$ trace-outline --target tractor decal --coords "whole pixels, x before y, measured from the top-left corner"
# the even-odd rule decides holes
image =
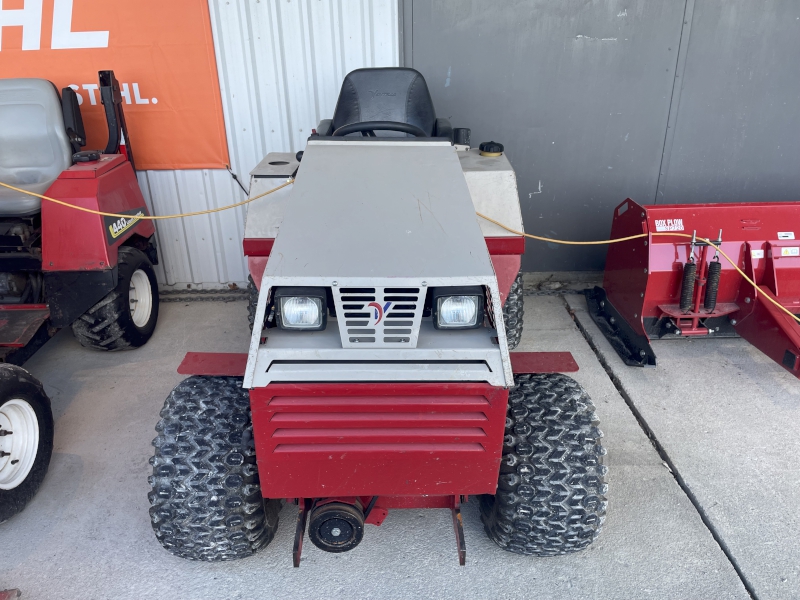
[[[374,308],[374,317],[375,321],[374,325],[377,325],[382,319],[385,314],[388,310],[392,303],[393,302],[386,302],[384,306],[382,306],[376,302],[372,302],[368,304],[368,307]]]
[[[122,235],[136,225],[140,217],[145,215],[144,209],[134,209],[121,212],[124,214],[130,214],[128,218],[122,217],[118,218],[114,217],[104,217],[105,223],[107,230],[107,239],[110,246]]]
[[[680,231],[684,231],[683,218],[679,219],[658,219],[655,221],[656,231],[659,232]]]

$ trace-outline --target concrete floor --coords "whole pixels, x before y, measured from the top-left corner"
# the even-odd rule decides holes
[[[653,432],[667,458],[684,483],[753,594],[759,598],[800,598],[800,462],[800,435],[800,381],[742,339],[680,339],[653,343],[659,365],[654,369],[627,368],[590,319],[583,296],[566,297],[580,324],[585,328],[603,360],[618,379],[619,385],[645,424]]]
[[[333,556],[306,544],[301,569],[291,568],[294,507],[285,506],[278,534],[270,546],[247,560],[221,564],[192,563],[170,556],[155,540],[149,522],[147,501],[150,443],[164,398],[181,377],[174,371],[186,351],[246,351],[248,340],[244,302],[164,303],[158,329],[147,347],[127,353],[101,354],[82,349],[68,331],[62,332],[25,366],[45,383],[56,417],[55,453],[44,486],[26,510],[0,528],[5,550],[0,556],[0,587],[20,587],[26,599],[263,598],[749,598],[742,576],[761,598],[799,598],[800,533],[795,508],[800,502],[800,442],[794,433],[800,410],[799,383],[740,340],[688,345],[663,343],[655,346],[661,365],[655,370],[628,369],[620,364],[586,316],[579,296],[566,296],[597,350],[600,360],[572,319],[562,296],[526,297],[526,332],[519,350],[570,350],[582,368],[575,376],[594,398],[605,435],[609,473],[609,512],[602,535],[588,551],[565,557],[538,559],[504,553],[485,537],[474,500],[465,507],[467,567],[458,567],[449,511],[393,511],[381,527],[368,527],[362,544],[350,553]],[[623,396],[641,413],[699,507],[700,513],[647,437]],[[617,379],[615,386],[601,359]]]

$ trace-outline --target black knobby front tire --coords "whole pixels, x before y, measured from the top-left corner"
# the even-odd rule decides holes
[[[525,555],[552,556],[570,553],[586,548],[600,533],[607,508],[605,475],[608,469],[601,463],[606,453],[600,442],[602,436],[592,402],[579,384],[569,377],[559,374],[516,375],[514,388],[510,391],[502,459],[496,496],[482,496],[480,500],[481,516],[488,536],[505,550]]]
[[[153,474],[149,479],[152,489],[148,495],[152,525],[159,542],[174,555],[191,560],[220,561],[247,557],[273,540],[278,524],[279,502],[262,499],[257,470],[248,391],[241,388],[240,378],[192,376],[176,386],[167,398],[156,429],[158,434],[154,441]]]
[[[1,434],[0,447],[5,451],[9,451],[9,455],[0,457],[0,506],[0,524],[23,510],[37,492],[47,472],[53,449],[53,419],[50,401],[43,388],[42,384],[21,367],[8,364],[0,364],[0,431],[7,432],[6,426],[11,422],[21,424],[22,420],[18,420],[22,415],[35,416],[35,427],[38,432],[38,442],[35,447],[35,458],[27,453],[27,459],[15,452],[23,441],[20,436],[29,437],[31,429],[26,428]],[[13,472],[15,468],[30,468],[22,481],[17,481],[23,475],[22,471]],[[16,413],[11,417],[12,404]],[[17,445],[12,447],[12,442]]]
[[[247,288],[248,294],[248,321],[250,330],[252,331],[254,325],[259,292],[251,275],[248,275],[248,284]]]
[[[508,349],[513,350],[517,347],[520,342],[523,330],[524,300],[522,271],[520,271],[512,284],[503,307],[503,315],[505,327]]]
[[[149,340],[155,329],[158,317],[159,305],[158,287],[154,267],[144,252],[134,248],[123,246],[118,250],[118,282],[116,287],[72,324],[73,333],[82,346],[100,350],[115,351],[141,347]],[[141,316],[136,314],[137,307],[148,306],[150,311]]]

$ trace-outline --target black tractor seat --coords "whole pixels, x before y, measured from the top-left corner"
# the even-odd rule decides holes
[[[448,119],[437,118],[428,88],[423,76],[413,68],[368,68],[352,71],[345,77],[332,119],[320,121],[317,133],[322,136],[339,135],[390,137],[407,136],[448,138],[452,143],[453,133]],[[380,129],[380,123],[385,123],[388,129]],[[364,128],[360,129],[357,124],[363,124]],[[389,123],[395,124],[389,129]]]

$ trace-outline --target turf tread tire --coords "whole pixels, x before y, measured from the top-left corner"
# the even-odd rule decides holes
[[[252,331],[254,325],[259,293],[257,288],[251,275],[248,278],[247,293],[248,291],[248,321],[250,330]]]
[[[513,350],[519,345],[523,331],[524,303],[523,282],[522,271],[520,271],[512,284],[503,307],[503,315],[507,341],[508,349]]]
[[[248,391],[241,388],[241,378],[192,376],[173,389],[166,401],[156,428],[158,435],[153,441],[155,452],[151,462],[153,474],[149,479],[151,490],[149,494],[151,522],[157,539],[172,554],[189,560],[224,561],[247,557],[268,544],[274,537],[278,524],[279,501],[265,501],[261,495],[257,469]]]
[[[135,248],[121,246],[118,252],[118,285],[71,325],[73,333],[82,346],[105,351],[119,351],[143,346],[152,336],[158,317],[159,301],[157,280],[153,266],[145,253]],[[129,301],[129,293],[131,277],[138,268],[145,272],[150,282],[152,298],[152,306],[149,320],[143,327],[139,327],[133,322]]]
[[[47,472],[53,451],[54,425],[50,401],[41,383],[23,368],[9,364],[0,364],[0,407],[10,399],[22,399],[28,402],[34,410],[39,425],[39,442],[36,457],[30,471],[24,480],[14,488],[9,490],[0,490],[0,524],[21,512],[38,491]]]
[[[481,517],[488,536],[505,550],[524,555],[549,556],[561,555],[582,550],[594,541],[601,531],[607,507],[605,477],[607,469],[602,463],[606,452],[600,442],[602,435],[592,402],[578,383],[563,374],[527,374],[515,376],[515,386],[510,390],[502,458],[497,493],[493,496],[480,496]]]

